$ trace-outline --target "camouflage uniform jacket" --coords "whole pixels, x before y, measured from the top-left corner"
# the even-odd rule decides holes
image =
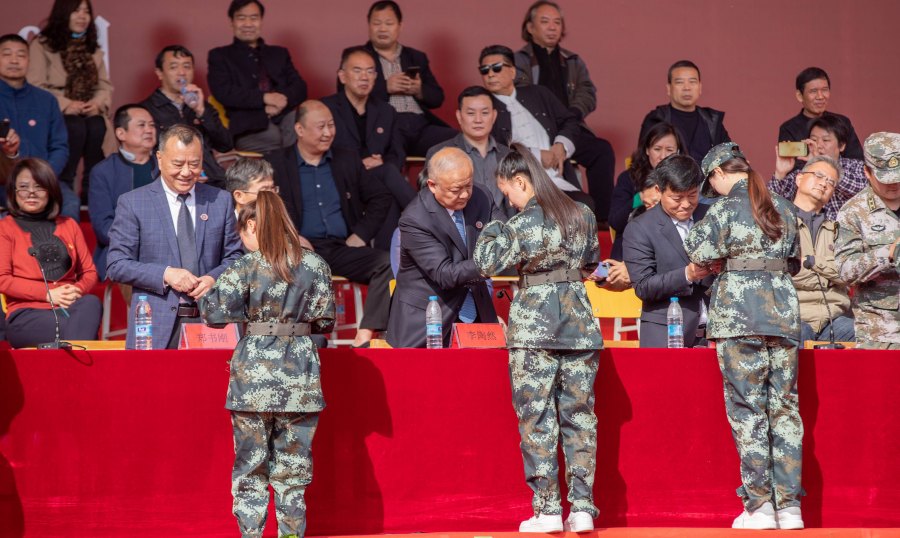
[[[895,261],[892,265],[889,260],[889,247],[900,235],[900,221],[871,188],[868,186],[843,206],[838,215],[838,234],[835,243],[835,257],[840,276],[847,284],[856,287],[852,301],[856,320],[856,341],[870,341],[900,343],[900,274],[898,270],[899,252],[895,254]]]
[[[278,277],[259,252],[250,253],[235,261],[218,279],[215,286],[198,301],[204,319],[208,325],[248,322],[281,323],[310,322],[312,333],[329,333],[334,324],[334,299],[330,268],[318,254],[304,250],[301,264],[293,268],[294,282],[290,285]],[[272,412],[317,412],[325,408],[320,381],[320,363],[316,348],[309,336],[289,336],[245,335],[239,342],[230,361],[230,378],[225,409],[237,411]]]
[[[519,275],[563,269],[581,269],[592,271],[599,263],[599,247],[595,216],[585,205],[577,204],[588,224],[589,237],[569,237],[570,244],[564,243],[558,226],[551,220],[545,218],[536,198],[532,198],[522,212],[510,218],[508,222],[492,221],[482,230],[475,248],[474,261],[481,274],[486,277],[496,275],[512,266],[517,266]],[[507,335],[508,348],[557,349],[603,349],[602,337],[594,319],[584,284],[580,282],[543,284],[529,287],[520,291],[511,305]]]
[[[763,271],[723,271],[714,282],[710,290],[711,297],[707,330],[708,338],[727,338],[739,336],[779,336],[800,340],[800,319],[798,299],[791,277],[787,272]],[[746,178],[735,184],[728,195],[716,202],[709,210],[703,220],[693,226],[685,241],[684,246],[690,260],[698,265],[721,259],[776,259],[798,258],[800,249],[797,220],[793,204],[778,195],[772,195],[772,200],[782,219],[784,232],[778,241],[773,242],[766,236],[753,219]]]

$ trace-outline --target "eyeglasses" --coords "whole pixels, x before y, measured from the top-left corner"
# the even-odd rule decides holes
[[[836,188],[836,182],[832,179],[823,173],[818,171],[814,172],[800,172],[800,174],[811,174],[815,176],[818,180],[822,180],[829,186],[833,189]]]
[[[512,67],[511,65],[503,62],[499,62],[491,65],[484,65],[479,67],[479,72],[483,75],[487,75],[491,69],[494,73],[498,73],[505,67]]]
[[[237,189],[238,192],[242,192],[248,194],[254,194],[258,195],[261,192],[272,192],[276,194],[279,194],[280,190],[279,186],[275,186],[269,189],[264,189],[257,191],[253,191],[243,190]]]
[[[38,187],[33,188],[35,189],[16,189],[17,195],[27,199],[31,194],[39,198],[47,195],[48,191],[46,188]]]

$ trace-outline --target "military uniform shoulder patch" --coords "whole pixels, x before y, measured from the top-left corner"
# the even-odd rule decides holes
[[[870,212],[876,211],[877,207],[873,195],[870,194],[868,197],[868,207]]]
[[[871,230],[877,232],[882,232],[885,230],[885,226],[883,225],[873,225],[872,227],[871,225]]]

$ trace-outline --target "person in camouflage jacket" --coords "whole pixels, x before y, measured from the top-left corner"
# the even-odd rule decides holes
[[[593,389],[603,342],[592,312],[583,281],[584,274],[595,269],[600,259],[595,216],[585,205],[572,201],[554,185],[528,148],[513,142],[511,151],[498,165],[498,187],[521,212],[507,222],[493,221],[482,231],[475,248],[474,260],[482,275],[489,278],[515,265],[520,275],[520,290],[511,306],[507,334],[513,405],[518,417],[526,481],[534,493],[532,504],[534,516],[521,524],[520,531],[556,532],[564,529],[558,479],[557,444],[561,432],[566,464],[566,477],[571,512],[565,523],[565,530],[585,531],[593,529],[593,519],[599,515],[592,494],[596,463],[596,424]]]
[[[800,509],[803,425],[799,412],[797,384],[800,325],[799,303],[791,276],[799,270],[799,245],[797,219],[793,205],[778,195],[770,196],[761,175],[751,169],[736,143],[725,143],[712,148],[702,162],[701,168],[706,178],[700,194],[709,198],[725,195],[711,207],[703,220],[693,226],[683,245],[690,260],[699,265],[721,263],[721,273],[712,286],[707,335],[710,340],[715,340],[718,359],[723,378],[727,414],[741,461],[741,486],[736,490],[746,509],[733,523],[734,528],[770,529],[803,527]]]
[[[238,225],[242,239],[252,252],[235,261],[219,278],[214,287],[198,301],[203,318],[208,325],[221,326],[230,323],[248,323],[246,332],[237,345],[230,362],[230,378],[225,408],[231,410],[235,451],[235,461],[232,474],[233,509],[242,537],[261,537],[267,520],[270,482],[275,492],[275,504],[280,536],[303,536],[306,528],[305,490],[312,480],[311,445],[321,411],[325,406],[321,387],[319,358],[309,333],[323,334],[331,332],[334,324],[334,299],[330,268],[321,257],[310,251],[301,249],[299,238],[277,193],[260,192],[256,201],[248,203],[240,213]]]

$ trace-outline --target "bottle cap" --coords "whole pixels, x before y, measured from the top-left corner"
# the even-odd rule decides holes
[[[438,297],[436,296],[431,296],[430,295],[429,300],[438,300]]]
[[[147,298],[147,296],[145,296],[141,295],[140,297],[139,295],[139,300],[146,300]]]
[[[671,300],[671,302],[679,302],[679,301],[678,297],[672,297]]]

